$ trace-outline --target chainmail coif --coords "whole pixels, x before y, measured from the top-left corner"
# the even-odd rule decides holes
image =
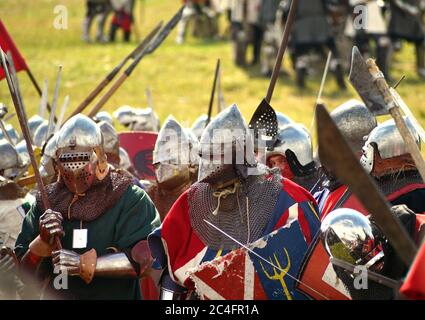
[[[61,213],[64,219],[76,220],[80,220],[84,222],[89,222],[95,220],[105,213],[115,205],[133,182],[133,178],[124,170],[110,168],[109,172],[105,178],[101,181],[96,179],[94,183],[84,195],[74,199],[75,195],[69,191],[65,184],[61,181],[46,186],[46,190],[51,209]],[[45,209],[42,203],[40,193],[37,193],[36,199],[39,208]]]
[[[240,242],[245,244],[253,242],[261,237],[264,229],[269,221],[276,204],[279,194],[282,189],[282,180],[279,170],[274,170],[262,175],[250,175],[244,183],[226,189],[226,195],[219,196],[217,190],[213,190],[210,184],[204,183],[195,183],[190,189],[188,194],[189,212],[192,227],[203,242],[209,247],[214,250],[232,250],[239,247],[236,243],[207,224],[204,219],[210,222]]]

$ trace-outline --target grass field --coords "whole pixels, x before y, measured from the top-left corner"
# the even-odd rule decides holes
[[[175,30],[161,47],[152,55],[143,60],[131,77],[106,105],[104,109],[111,111],[124,104],[141,107],[146,106],[145,88],[149,86],[153,94],[155,108],[162,121],[170,113],[187,126],[202,113],[206,113],[209,99],[216,59],[221,57],[223,72],[222,84],[226,103],[237,103],[243,111],[244,115],[249,118],[265,94],[268,84],[267,79],[259,77],[259,66],[243,70],[232,65],[230,43],[223,41],[204,41],[191,38],[182,46],[175,45]],[[85,10],[85,0],[0,0],[0,16],[41,85],[43,79],[48,79],[50,99],[52,98],[56,71],[59,64],[63,65],[62,83],[60,91],[60,104],[66,95],[70,95],[71,101],[68,112],[77,106],[104,76],[115,65],[135,47],[137,42],[134,38],[130,44],[124,44],[119,41],[114,44],[87,44],[81,41],[81,25]],[[285,113],[295,120],[310,126],[321,74],[309,79],[309,86],[303,93],[296,88],[292,79],[283,78],[279,81],[272,103],[275,108]],[[407,78],[400,87],[399,91],[420,121],[425,125],[425,82],[419,80],[415,73],[413,48],[406,45],[401,53],[396,54],[393,69],[394,80],[405,74]],[[176,0],[145,0],[138,3],[136,12],[138,27],[142,36],[147,34],[159,20],[168,20],[178,8],[181,2]],[[329,75],[323,97],[329,108],[333,108],[348,99],[357,97],[352,87],[345,93],[338,90],[333,78]],[[38,111],[39,99],[27,76],[22,72],[19,76],[26,106],[29,116]],[[69,25],[67,30],[57,30],[52,26],[55,16],[53,10],[57,4],[65,5],[68,10]],[[0,84],[0,100],[12,107],[6,84],[3,80]],[[285,62],[289,66],[288,58]]]

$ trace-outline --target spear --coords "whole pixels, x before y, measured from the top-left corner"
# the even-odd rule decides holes
[[[27,148],[30,159],[31,164],[33,168],[38,188],[38,190],[40,193],[43,205],[46,210],[51,207],[45,190],[43,181],[40,174],[31,143],[30,136],[30,132],[23,112],[24,108],[23,102],[21,97],[18,97],[18,92],[12,78],[8,68],[8,61],[4,52],[0,48],[0,52],[1,64],[3,69],[5,73],[8,86],[16,112],[22,132]],[[55,238],[57,249],[61,249],[62,247],[59,238]]]
[[[47,109],[48,91],[48,83],[47,79],[45,79],[41,98],[40,101],[39,110],[39,114],[44,120],[45,113],[46,107]]]
[[[146,47],[155,36],[162,27],[162,22],[160,22],[146,37],[131,53],[127,56],[112,70],[109,73],[96,87],[75,110],[68,119],[77,114],[82,113],[85,109],[99,94],[115,77],[124,66],[130,59],[135,59]]]
[[[285,25],[282,41],[279,48],[278,53],[273,71],[267,92],[266,99],[265,97],[266,102],[270,104],[273,94],[276,83],[280,72],[283,59],[286,49],[288,45],[290,33],[295,19],[298,0],[292,0],[291,3],[287,21]]]
[[[218,59],[217,62],[215,72],[211,94],[209,104],[208,113],[208,117],[205,126],[207,126],[211,119],[212,114],[212,110],[214,102],[215,92],[217,86],[217,82],[219,74],[220,68],[220,59]]]
[[[180,9],[167,24],[155,38],[150,42],[148,46],[141,51],[131,64],[112,86],[109,90],[91,110],[88,116],[90,117],[94,117],[115,92],[118,90],[125,81],[125,80],[129,78],[136,67],[139,63],[146,55],[154,52],[166,38],[174,27],[175,27],[180,20],[183,12],[184,6]]]

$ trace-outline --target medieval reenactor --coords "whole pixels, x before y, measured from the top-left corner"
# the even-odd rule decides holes
[[[185,131],[175,118],[170,115],[166,120],[159,133],[153,153],[153,163],[155,170],[156,181],[149,186],[146,190],[148,194],[154,203],[160,215],[162,222],[178,197],[187,190],[194,181],[192,170],[197,167],[197,162],[193,163],[191,157],[192,150],[189,138]]]
[[[391,41],[388,35],[388,29],[384,14],[383,1],[375,0],[350,0],[349,3],[351,7],[350,11],[353,18],[347,20],[346,32],[347,36],[352,37],[354,41],[354,45],[358,47],[362,55],[369,57],[374,56],[377,58],[377,64],[384,74],[386,79],[390,79],[389,63],[391,50]],[[372,41],[375,45],[376,51],[377,52],[373,53],[371,45]],[[364,10],[356,11],[355,8],[361,5]]]
[[[118,108],[113,114],[114,118],[116,118],[118,122],[127,128],[132,131],[147,131],[158,132],[160,128],[160,121],[158,116],[154,110],[150,107],[144,108],[135,108],[125,105]]]
[[[332,29],[327,17],[329,13],[326,0],[299,0],[294,25],[292,32],[290,44],[292,51],[293,64],[296,71],[296,75],[297,85],[301,88],[305,88],[305,79],[308,73],[308,55],[313,49],[323,56],[323,49],[326,48],[332,52],[333,58],[330,65],[330,70],[335,74],[338,85],[342,90],[346,88],[341,64],[339,60],[339,54],[336,46]],[[290,1],[287,1],[286,12],[289,12],[290,5]]]
[[[294,122],[290,117],[283,113],[278,111],[275,111],[278,123],[279,130],[281,130],[287,125],[294,123]]]
[[[149,236],[149,244],[158,267],[165,270],[161,279],[161,299],[184,299],[193,294],[194,286],[187,272],[203,262],[208,261],[239,247],[235,242],[210,226],[205,220],[216,226],[241,243],[248,244],[286,224],[291,214],[302,219],[302,231],[309,244],[313,236],[310,226],[318,224],[317,208],[314,200],[309,193],[289,180],[282,178],[279,171],[275,169],[270,170],[265,166],[256,163],[252,139],[245,121],[236,105],[232,105],[223,111],[210,122],[201,138],[199,176],[198,182],[191,186],[175,203],[163,222],[162,226]]]
[[[104,28],[107,17],[111,9],[109,0],[86,0],[86,4],[87,8],[86,15],[83,22],[83,32],[82,39],[86,42],[90,42],[90,30],[94,19],[98,16],[98,28],[96,34],[96,41],[101,42],[106,42],[106,39],[104,35]]]
[[[350,100],[333,110],[330,115],[358,158],[360,159],[364,142],[364,138],[377,126],[377,121],[364,104],[356,100]],[[335,209],[342,207],[346,207],[359,210],[359,203],[355,197],[350,193],[346,186],[342,184],[336,179],[332,173],[322,166],[321,170],[323,171],[325,177],[322,181],[322,190],[314,195],[319,205],[322,219],[330,212]]]
[[[321,230],[321,238],[330,257],[336,258],[350,265],[357,267],[361,266],[374,273],[386,277],[381,283],[368,279],[367,287],[356,286],[352,271],[333,265],[334,270],[353,300],[387,300],[397,298],[399,286],[387,285],[386,278],[396,283],[404,278],[408,269],[403,263],[373,219],[366,216],[362,213],[352,209],[341,208],[332,212],[322,221]],[[399,220],[414,242],[421,244],[418,238],[418,225],[423,225],[424,221],[422,215],[417,215],[405,205],[399,205],[391,207],[391,213]]]
[[[283,33],[285,18],[284,20],[285,14],[286,2],[281,0],[263,0],[261,8],[260,19],[261,25],[263,26],[264,30],[261,60],[261,74],[269,78],[271,76],[274,65]]]
[[[290,124],[282,128],[277,136],[274,146],[267,150],[267,165],[272,168],[275,167],[279,168],[283,177],[293,181],[307,190],[310,191],[316,183],[318,179],[316,164],[313,159],[312,141],[309,132],[303,125],[297,124]]]
[[[390,0],[390,6],[391,16],[389,26],[389,35],[394,42],[403,40],[414,43],[416,52],[416,69],[418,74],[421,78],[425,78],[425,33],[423,19],[423,15],[425,7],[425,1],[421,0]]]
[[[31,200],[27,195],[27,191],[18,185],[14,180],[18,176],[21,169],[21,163],[18,154],[14,148],[8,141],[1,139],[0,142],[0,237],[0,247],[3,250],[0,253],[0,299],[16,299],[18,280],[16,276],[16,270],[12,255],[7,254],[3,251],[13,250],[17,238],[20,231],[23,219],[25,215],[25,208],[29,206],[27,202]]]
[[[59,175],[58,181],[45,187],[50,207],[45,209],[39,194],[36,201],[26,216],[16,243],[15,252],[20,261],[21,269],[42,276],[55,276],[55,272],[65,273],[69,276],[67,285],[69,290],[59,290],[51,282],[49,288],[57,296],[68,299],[140,299],[140,288],[138,279],[144,275],[151,262],[144,240],[153,229],[159,225],[159,217],[154,206],[144,191],[133,185],[131,176],[122,171],[114,169],[108,164],[103,147],[102,134],[96,123],[87,117],[79,114],[68,120],[58,132],[56,158]]]
[[[263,31],[260,22],[260,12],[262,3],[258,0],[233,0],[231,4],[232,8],[231,21],[232,19],[232,35],[233,55],[233,59],[236,65],[241,66],[246,66],[246,56],[248,45],[252,43],[253,49],[253,57],[252,64],[258,63],[260,59]]]
[[[404,204],[411,210],[416,213],[425,213],[425,185],[407,148],[393,120],[391,119],[377,126],[369,135],[363,149],[363,154],[361,158],[361,164],[375,179],[382,192],[393,205],[399,205]],[[415,137],[416,142],[419,146],[420,141],[409,117],[404,119],[409,129]]]
[[[114,13],[112,18],[111,25],[109,33],[109,41],[113,42],[115,41],[116,33],[121,28],[123,32],[123,38],[125,42],[129,42],[131,34],[131,27],[134,20],[133,15],[133,11],[135,3],[135,0],[110,0]]]
[[[199,141],[200,139],[202,134],[207,124],[208,120],[208,116],[207,114],[203,114],[197,118],[193,123],[190,129],[197,138]]]

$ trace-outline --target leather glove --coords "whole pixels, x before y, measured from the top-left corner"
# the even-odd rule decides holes
[[[80,255],[73,251],[64,249],[52,252],[52,260],[54,267],[54,269],[60,272],[65,272],[71,276],[80,276],[86,283],[90,283],[93,277],[95,272],[97,259],[96,251],[93,249],[87,252],[82,255]]]
[[[65,234],[63,230],[62,225],[63,218],[61,213],[48,209],[44,213],[40,218],[39,222],[40,236],[41,240],[48,244],[52,246],[54,242],[55,236],[63,237]]]

